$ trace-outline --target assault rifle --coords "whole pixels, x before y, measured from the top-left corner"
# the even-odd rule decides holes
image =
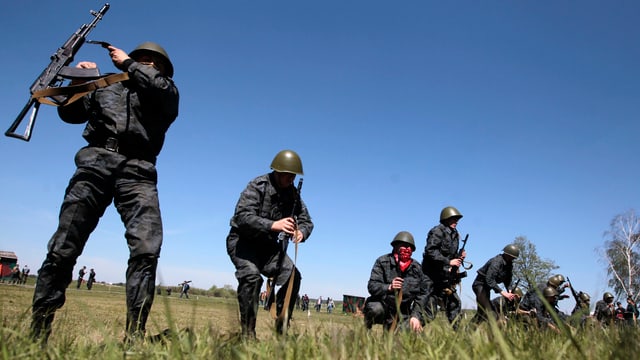
[[[264,305],[264,309],[268,311],[271,310],[272,305],[274,302],[276,297],[275,290],[277,279],[281,273],[284,260],[286,258],[288,245],[292,237],[292,235],[282,231],[278,235],[278,243],[280,247],[278,262],[278,267],[276,273],[267,281],[267,296]],[[296,222],[297,220],[295,214],[303,183],[303,179],[300,177],[297,187],[296,192],[294,195],[294,199],[291,216]],[[275,308],[271,311],[273,317],[275,318],[276,313]],[[288,309],[284,309],[281,311],[288,311]],[[295,269],[291,270],[295,272]]]
[[[512,293],[517,289],[520,282],[520,279],[517,279],[516,283],[509,289],[507,290],[511,293]]]
[[[573,297],[576,303],[576,307],[582,307],[584,302],[581,298],[579,293],[576,292],[570,281],[568,277],[567,278],[567,282],[571,291]]]
[[[459,271],[460,266],[451,266],[449,277],[449,282],[452,288],[459,283],[460,283],[463,278],[467,277],[467,271]],[[463,245],[459,250],[455,258],[461,259],[468,239],[470,235],[468,233],[462,241]],[[470,262],[468,267],[462,267],[466,270],[471,269],[473,265]]]
[[[81,78],[92,79],[100,77],[98,69],[85,69],[73,68],[68,66],[73,60],[75,55],[85,42],[87,36],[102,18],[111,6],[107,3],[97,12],[91,9],[90,13],[95,18],[88,24],[84,24],[74,33],[69,38],[50,58],[51,62],[42,72],[30,87],[30,98],[15,120],[5,133],[6,136],[29,141],[35,122],[40,103],[37,96],[37,93],[48,88],[60,87],[65,79]],[[16,130],[20,125],[22,121],[31,109],[31,112],[27,126],[23,134],[16,133]]]

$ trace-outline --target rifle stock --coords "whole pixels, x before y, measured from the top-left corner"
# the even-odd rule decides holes
[[[75,55],[85,42],[86,37],[102,18],[110,6],[107,2],[98,12],[91,10],[91,15],[95,17],[90,23],[81,25],[79,29],[70,36],[63,46],[58,49],[51,57],[51,62],[42,72],[31,85],[30,90],[31,97],[25,106],[5,133],[6,136],[15,138],[26,141],[30,140],[40,104],[38,100],[33,97],[34,93],[52,87],[60,87],[65,77],[64,74],[78,74],[78,70],[71,70],[67,67],[73,60]],[[22,134],[16,132],[25,117],[31,109],[31,113],[26,128]]]

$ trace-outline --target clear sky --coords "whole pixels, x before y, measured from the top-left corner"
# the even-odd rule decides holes
[[[475,266],[463,283],[461,296],[467,309],[476,307],[470,285],[477,269],[517,236],[525,236],[536,245],[540,256],[554,261],[577,288],[599,298],[606,289],[605,269],[596,252],[613,217],[640,205],[638,153],[640,77],[639,2],[635,1],[284,1],[112,1],[109,11],[88,38],[107,41],[128,51],[145,40],[160,42],[170,54],[181,96],[180,115],[170,129],[158,163],[160,196],[165,236],[159,267],[159,283],[174,285],[189,279],[199,288],[236,284],[233,267],[226,253],[225,240],[237,198],[250,179],[268,172],[271,159],[281,149],[294,149],[302,158],[305,172],[303,196],[316,226],[311,238],[299,247],[297,263],[303,275],[302,294],[341,299],[343,294],[367,296],[366,286],[375,258],[391,250],[389,243],[398,231],[407,230],[414,234],[418,249],[413,257],[421,261],[427,231],[437,223],[441,208],[453,204],[465,215],[458,226],[462,235],[469,233],[468,258]],[[0,228],[0,250],[11,250],[35,272],[45,257],[47,242],[57,226],[57,216],[65,188],[74,170],[73,155],[85,143],[81,136],[84,126],[62,123],[53,107],[42,105],[31,142],[0,138]],[[4,1],[0,6],[3,80],[0,117],[7,128],[28,99],[28,88],[48,62],[49,56],[104,2],[86,1],[24,1]],[[110,206],[77,263],[96,269],[98,281],[123,282],[128,254],[118,213]],[[116,72],[104,48],[85,44],[75,59],[95,61],[103,72]],[[571,298],[561,308],[572,309]]]

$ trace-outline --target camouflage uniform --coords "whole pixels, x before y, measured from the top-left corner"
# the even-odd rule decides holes
[[[556,323],[552,316],[548,311],[538,293],[534,290],[530,290],[525,295],[523,299],[519,304],[519,308],[526,311],[532,311],[539,327],[541,328],[545,328],[547,324],[552,325]],[[556,295],[554,300],[549,303],[562,322],[568,319],[567,315],[560,311],[557,307],[558,296]],[[540,292],[541,294],[547,286],[544,286]]]
[[[370,329],[373,324],[383,324],[385,331],[390,328],[397,311],[396,306],[395,293],[388,288],[395,277],[402,277],[404,281],[402,288],[402,301],[400,305],[401,316],[398,321],[398,328],[408,329],[409,318],[416,317],[424,325],[425,321],[423,317],[424,305],[427,298],[427,280],[422,271],[420,263],[412,259],[410,266],[402,272],[392,252],[380,257],[375,261],[368,284],[368,290],[371,296],[367,298],[364,308],[365,324]]]
[[[423,272],[427,275],[429,284],[427,304],[425,309],[428,319],[431,320],[435,318],[438,306],[443,306],[446,312],[447,319],[457,328],[457,319],[461,311],[461,301],[455,290],[455,284],[451,283],[449,261],[457,257],[459,242],[459,235],[457,230],[442,224],[439,224],[430,230],[427,237],[425,249],[423,255],[422,266]]]
[[[614,310],[612,306],[612,303],[608,303],[603,300],[598,300],[595,305],[594,315],[599,322],[603,325],[607,326],[613,323],[615,319],[615,315]]]
[[[32,305],[33,316],[31,328],[33,337],[46,340],[50,333],[55,311],[65,304],[65,292],[72,279],[72,270],[90,235],[108,206],[113,202],[126,228],[125,235],[130,253],[126,275],[127,333],[139,332],[144,333],[146,322],[154,297],[156,270],[163,237],[157,187],[156,158],[162,147],[166,132],[178,114],[179,93],[170,77],[162,75],[156,68],[128,59],[122,64],[121,69],[129,74],[129,80],[98,89],[70,105],[58,107],[59,116],[66,122],[78,124],[87,121],[83,136],[89,144],[77,152],[75,159],[77,169],[70,181],[60,210],[58,227],[48,244],[48,252],[38,274]]]
[[[509,255],[499,254],[494,257],[477,270],[477,275],[472,285],[472,289],[476,295],[478,305],[478,309],[472,321],[478,323],[486,320],[487,313],[491,311],[497,321],[497,316],[496,309],[493,307],[489,298],[491,290],[499,294],[502,290],[499,285],[500,283],[504,284],[505,289],[509,289],[512,279],[513,266],[511,262],[507,261],[504,257]]]
[[[273,222],[290,216],[295,201],[298,205],[293,213],[297,218],[297,225],[305,240],[310,236],[313,226],[308,210],[293,185],[283,189],[277,189],[273,172],[253,179],[241,194],[230,222],[231,228],[226,241],[228,253],[236,269],[235,275],[239,283],[237,293],[240,311],[240,318],[243,334],[254,338],[260,292],[263,282],[261,275],[272,277],[277,274],[280,249],[277,232],[270,231]],[[277,278],[276,285],[282,285],[277,294],[277,314],[281,313],[291,272],[295,270],[292,299],[298,298],[301,276],[290,257],[285,254],[281,270]],[[296,301],[290,301],[288,313],[293,313]]]
[[[519,304],[519,302],[515,300],[511,301],[507,300],[504,296],[499,296],[491,300],[492,309],[494,309],[499,316],[507,318],[512,314],[516,314]]]

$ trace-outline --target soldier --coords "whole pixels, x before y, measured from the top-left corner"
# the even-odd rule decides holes
[[[613,324],[615,317],[615,311],[613,302],[614,296],[609,292],[605,292],[603,296],[602,300],[597,301],[595,305],[594,315],[601,325],[606,326]]]
[[[528,296],[532,291],[535,295],[535,289],[528,291],[518,307],[523,311],[524,314],[528,314],[535,319],[539,328],[544,329],[550,329],[556,332],[560,332],[551,314],[547,309],[542,300],[539,296]],[[557,312],[556,308],[558,293],[556,289],[550,286],[543,288],[541,293],[548,304]]]
[[[576,294],[576,303],[574,307],[568,320],[569,324],[575,327],[579,326],[582,327],[586,326],[590,322],[592,318],[590,315],[590,296],[586,293],[581,291]]]
[[[406,231],[400,231],[391,242],[393,249],[391,253],[381,256],[375,261],[368,284],[368,290],[371,296],[367,298],[364,308],[365,326],[370,330],[373,324],[383,324],[384,330],[406,329],[416,332],[421,332],[425,322],[423,316],[424,305],[427,297],[427,289],[426,278],[419,263],[411,257],[416,248],[412,234]]]
[[[276,277],[276,285],[282,285],[277,294],[275,303],[277,308],[276,332],[283,333],[285,328],[283,309],[288,285],[294,272],[291,298],[289,302],[288,314],[292,314],[295,306],[295,301],[291,300],[297,298],[300,286],[301,275],[291,259],[285,253],[281,253],[281,247],[278,241],[280,233],[289,235],[294,243],[304,242],[310,235],[314,226],[309,213],[293,183],[296,175],[303,175],[302,162],[297,153],[290,150],[284,150],[277,153],[271,164],[272,173],[259,176],[251,181],[241,194],[230,222],[231,227],[227,240],[227,252],[236,269],[235,275],[238,281],[237,293],[240,311],[240,319],[243,337],[255,340],[256,334],[255,330],[259,297],[263,282],[262,276]]]
[[[146,328],[146,323],[155,295],[155,276],[163,238],[162,222],[158,197],[156,160],[162,148],[167,130],[178,116],[179,93],[172,79],[174,69],[166,51],[156,43],[145,42],[129,53],[110,45],[107,48],[111,60],[116,67],[127,74],[128,80],[113,83],[95,90],[75,102],[57,108],[60,118],[67,123],[78,124],[87,122],[82,136],[88,143],[75,154],[76,171],[69,182],[60,211],[58,228],[48,243],[48,252],[39,270],[33,299],[31,333],[34,338],[46,341],[50,333],[55,311],[64,305],[66,288],[72,280],[72,271],[89,238],[108,206],[113,202],[125,227],[125,236],[129,251],[128,267],[126,273],[126,300],[127,314],[125,331],[127,340],[143,338]],[[97,68],[94,62],[80,61],[76,68]]]
[[[428,283],[431,288],[426,291],[429,293],[425,310],[428,319],[431,320],[435,318],[438,306],[444,307],[448,321],[452,324],[453,328],[457,330],[459,323],[459,315],[461,311],[461,302],[455,288],[461,277],[466,276],[466,272],[453,274],[451,269],[457,269],[463,265],[463,261],[466,256],[466,250],[459,255],[459,236],[456,225],[463,216],[455,207],[449,206],[442,209],[440,216],[440,223],[432,228],[428,233],[422,261],[422,269],[429,279]]]
[[[498,315],[501,320],[507,321],[511,319],[520,315],[528,315],[528,313],[519,309],[519,304],[523,297],[524,293],[520,287],[517,287],[511,292],[515,295],[513,300],[509,301],[508,299],[503,296],[498,296],[491,300],[491,304],[492,308],[496,311]]]
[[[491,259],[477,271],[477,275],[472,285],[472,289],[476,295],[477,311],[475,315],[472,319],[472,323],[477,324],[487,320],[488,313],[491,312],[494,319],[498,320],[498,314],[490,300],[490,291],[493,290],[512,303],[515,299],[516,295],[508,290],[511,286],[513,269],[513,261],[518,258],[520,252],[517,246],[510,244],[504,247],[502,254],[497,255]],[[504,284],[504,289],[500,288],[499,283]]]
[[[633,301],[633,297],[629,295],[627,298],[627,305],[625,313],[625,319],[627,320],[627,324],[631,326],[635,326],[638,316],[639,312],[634,300]]]
[[[558,300],[562,300],[570,297],[569,296],[568,294],[563,294],[565,291],[570,285],[566,280],[564,276],[560,274],[558,274],[550,277],[547,282],[547,286],[550,286],[555,288],[559,295],[558,296]]]
[[[589,313],[590,303],[590,296],[586,293],[585,293],[581,291],[579,292],[578,293],[578,298],[574,307],[574,308],[571,313],[573,315],[580,312],[584,312],[586,310],[587,313]]]
[[[83,281],[83,278],[86,273],[86,266],[84,266],[79,270],[78,275],[77,286],[75,287],[79,290]]]
[[[96,274],[93,268],[90,269],[88,280],[87,283],[87,289],[90,290],[91,290],[93,285],[95,281]]]

